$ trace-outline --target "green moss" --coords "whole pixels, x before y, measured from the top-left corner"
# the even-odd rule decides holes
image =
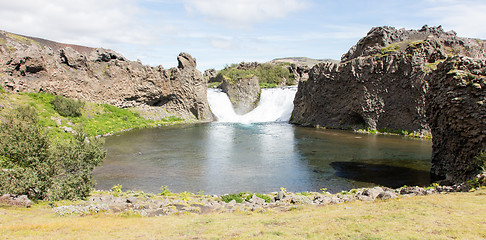
[[[408,43],[408,46],[411,48],[415,49],[419,47],[421,45],[427,41],[425,40],[421,40],[419,41],[415,41]]]
[[[380,51],[382,55],[386,55],[392,52],[395,52],[399,50],[399,43],[394,43],[392,44],[391,44],[387,46],[382,48]]]
[[[433,63],[426,64],[424,67],[424,70],[427,72],[429,72],[437,70],[437,68],[438,64],[445,61],[445,59],[441,59],[439,60],[438,60]]]

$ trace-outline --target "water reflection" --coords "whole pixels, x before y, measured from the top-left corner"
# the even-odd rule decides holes
[[[430,172],[411,168],[395,166],[384,164],[379,164],[363,162],[333,162],[330,164],[336,171],[336,176],[359,182],[373,183],[374,184],[387,187],[396,188],[406,185],[426,185],[430,183]]]
[[[362,135],[348,132],[296,127],[285,123],[242,124],[236,123],[211,123],[198,125],[178,126],[138,130],[111,137],[106,140],[107,157],[103,166],[95,170],[95,178],[98,182],[97,189],[108,189],[117,184],[121,184],[127,189],[157,192],[161,186],[167,186],[174,192],[188,191],[193,192],[203,191],[209,194],[218,194],[244,191],[263,192],[277,191],[281,187],[285,187],[290,191],[317,191],[325,186],[331,193],[358,187],[401,184],[405,181],[407,185],[428,184],[427,178],[423,173],[428,171],[431,152],[431,143],[427,141],[403,139],[399,137]],[[383,174],[401,176],[397,179],[388,177],[382,178]]]

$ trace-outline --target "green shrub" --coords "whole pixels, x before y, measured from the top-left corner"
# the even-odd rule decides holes
[[[233,83],[239,80],[252,77],[257,76],[259,80],[260,86],[264,88],[275,87],[280,84],[291,85],[295,84],[293,74],[289,72],[288,68],[283,64],[277,64],[263,63],[252,69],[237,69],[238,65],[234,64],[226,67],[217,73],[216,79],[219,81],[226,79],[228,82]]]
[[[19,107],[11,114],[6,116],[6,121],[0,124],[0,195],[5,193],[27,195],[33,199],[59,200],[64,199],[80,199],[88,196],[94,183],[92,176],[93,169],[101,163],[105,155],[99,140],[95,139],[88,140],[82,129],[78,129],[76,134],[70,139],[64,142],[55,142],[50,140],[47,132],[39,125],[37,112],[32,106]]]
[[[3,87],[4,86],[0,85],[0,93],[6,93],[6,92]]]
[[[266,63],[259,65],[257,69],[258,73],[257,75],[262,83],[273,84],[278,85],[283,83],[286,85],[293,85],[294,83],[294,77],[285,66],[281,64],[276,64],[278,65],[267,63]]]
[[[52,101],[51,99],[51,103],[56,111],[57,112],[62,116],[67,117],[77,117],[81,116],[81,109],[83,108],[84,104],[83,102],[78,100],[78,101],[60,96],[56,96]]]
[[[243,200],[240,194],[229,194],[221,196],[221,200],[227,203],[228,203],[233,200],[234,200],[238,203],[242,203],[243,201]]]
[[[486,172],[486,151],[482,151],[474,158],[478,166],[481,170],[481,171]]]

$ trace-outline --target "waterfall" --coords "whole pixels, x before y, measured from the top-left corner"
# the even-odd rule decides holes
[[[219,122],[235,122],[246,123],[269,122],[285,122],[289,121],[293,110],[293,101],[298,88],[294,86],[292,87],[262,89],[260,100],[257,107],[247,114],[241,115],[236,114],[230,101],[227,95],[219,89],[208,89],[208,102],[213,113]]]

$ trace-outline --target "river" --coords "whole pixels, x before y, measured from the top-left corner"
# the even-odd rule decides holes
[[[161,186],[167,186],[172,192],[204,192],[208,194],[238,193],[244,191],[260,192],[264,193],[276,191],[283,187],[292,192],[317,191],[324,188],[333,193],[360,187],[382,186],[397,187],[405,185],[426,185],[430,183],[429,173],[431,150],[431,141],[397,136],[386,136],[359,134],[348,131],[331,130],[297,127],[288,123],[293,105],[294,88],[264,90],[258,107],[247,115],[239,116],[232,111],[231,104],[224,93],[212,90],[207,93],[213,113],[218,117],[218,122],[203,124],[173,126],[136,130],[119,134],[106,139],[107,156],[103,166],[95,169],[96,189],[109,189],[117,184],[123,185],[124,189],[139,190],[158,193]]]

